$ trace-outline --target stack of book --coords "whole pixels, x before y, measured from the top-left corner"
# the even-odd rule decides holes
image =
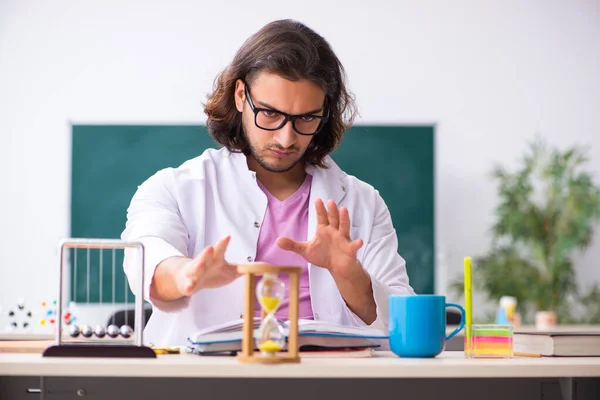
[[[596,331],[575,331],[562,330],[560,331],[527,331],[515,332],[513,339],[513,346],[515,353],[531,354],[535,354],[546,357],[600,357],[600,330]]]
[[[366,327],[353,327],[300,319],[299,324],[299,331],[298,335],[299,349],[302,353],[313,352],[326,352],[330,354],[360,354],[369,355],[373,349],[382,350],[389,350],[388,335],[384,332]],[[204,355],[211,355],[221,353],[236,353],[242,349],[242,341],[243,319],[232,321],[195,332],[187,338],[189,352]],[[260,318],[254,318],[254,337],[260,334]],[[284,335],[289,333],[289,322],[282,322]]]

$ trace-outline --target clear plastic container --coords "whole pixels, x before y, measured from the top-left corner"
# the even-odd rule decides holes
[[[467,333],[468,329],[465,332],[465,345],[464,349],[465,357],[470,358],[511,358],[514,356],[513,345],[513,326],[501,324],[473,324],[470,328],[470,341]]]

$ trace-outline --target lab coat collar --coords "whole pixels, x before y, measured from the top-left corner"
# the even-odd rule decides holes
[[[311,206],[314,202],[318,197],[326,203],[330,199],[334,200],[338,205],[345,196],[347,188],[344,182],[346,175],[339,167],[330,156],[326,156],[325,162],[328,167],[327,169],[306,165],[305,171],[313,177],[311,191]],[[246,156],[240,152],[233,152],[223,149],[224,156],[230,158],[236,169],[240,175],[249,179],[254,179],[256,173],[248,168]],[[310,207],[311,210],[315,207]]]
[[[343,179],[347,176],[328,155],[324,161],[328,167],[327,169],[311,166],[306,166],[306,172],[313,176],[313,184],[311,190],[311,204],[315,205],[313,201],[320,197],[325,203],[330,199],[334,200],[337,205],[338,205],[344,197],[347,189]]]

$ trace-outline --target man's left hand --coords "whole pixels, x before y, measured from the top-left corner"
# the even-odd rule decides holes
[[[309,241],[296,241],[283,237],[278,238],[276,244],[282,249],[295,252],[300,255],[309,263],[329,270],[334,277],[344,279],[350,279],[356,272],[357,267],[362,269],[357,260],[357,253],[364,243],[361,239],[352,240],[350,236],[350,222],[348,210],[344,207],[338,208],[333,200],[329,200],[327,205],[328,211],[321,199],[317,199],[315,203],[317,219],[317,227],[314,237]]]
[[[370,276],[363,268],[357,258],[357,252],[363,245],[363,241],[359,239],[352,240],[350,236],[350,222],[348,210],[344,207],[338,208],[333,200],[329,200],[326,209],[322,199],[317,199],[315,203],[317,218],[317,227],[314,237],[308,241],[296,241],[289,238],[279,237],[275,243],[282,249],[295,252],[304,258],[309,263],[329,270],[340,292],[348,307],[368,325],[376,319],[376,307],[372,291]]]

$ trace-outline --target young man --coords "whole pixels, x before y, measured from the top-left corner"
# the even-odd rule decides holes
[[[387,303],[389,294],[415,294],[409,284],[404,261],[397,252],[397,238],[388,209],[377,191],[367,184],[342,172],[329,156],[353,121],[354,106],[352,97],[345,88],[343,67],[326,41],[307,27],[295,21],[283,20],[268,24],[246,41],[219,77],[205,107],[208,131],[222,148],[208,150],[178,167],[161,170],[141,185],[132,199],[122,240],[142,241],[145,247],[145,292],[154,309],[145,331],[146,339],[157,345],[184,345],[188,335],[202,328],[240,318],[244,308],[243,282],[236,271],[236,264],[256,262],[304,266],[300,287],[300,317],[347,325],[368,326],[387,330]],[[130,256],[126,255],[124,266],[131,287],[136,288],[137,272]],[[283,302],[277,316],[287,320],[287,302]]]

